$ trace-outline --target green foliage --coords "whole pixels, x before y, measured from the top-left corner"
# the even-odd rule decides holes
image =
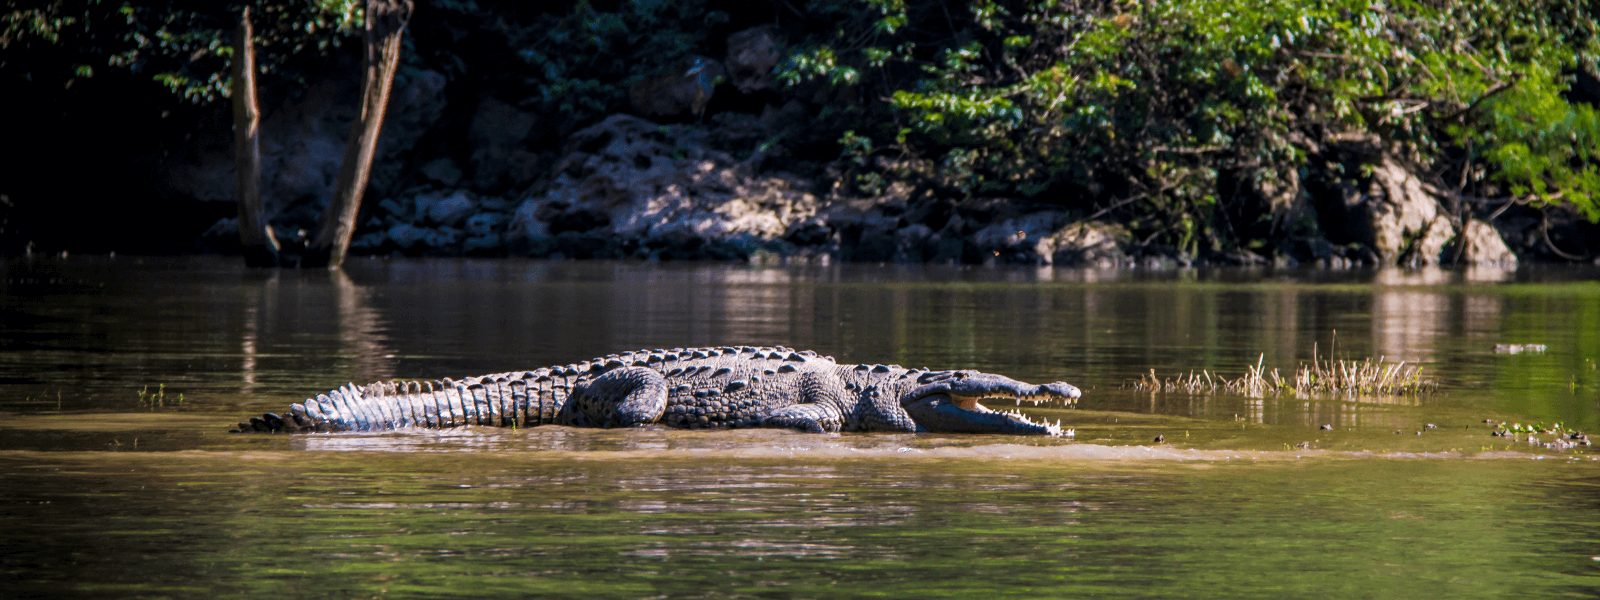
[[[1143,237],[1193,255],[1255,245],[1272,218],[1269,200],[1243,191],[1286,187],[1278,179],[1304,166],[1309,141],[1338,132],[1372,132],[1436,164],[1444,174],[1477,173],[1471,194],[1529,196],[1539,203],[1570,205],[1598,219],[1596,166],[1600,135],[1593,106],[1572,103],[1564,96],[1574,64],[1598,57],[1594,7],[1570,2],[1527,0],[1487,7],[1440,2],[1369,3],[1364,0],[1269,1],[1212,0],[1178,3],[1104,4],[982,1],[965,5],[908,1],[813,2],[811,10],[840,23],[836,31],[804,40],[779,74],[792,85],[822,84],[855,87],[866,101],[839,119],[840,126],[872,139],[880,151],[938,161],[944,184],[968,195],[1000,195],[1117,214]]]
[[[1563,100],[1551,76],[1531,75],[1511,91],[1487,103],[1483,117],[1474,120],[1480,126],[1457,129],[1458,143],[1464,141],[1482,149],[1483,160],[1491,166],[1493,180],[1504,185],[1512,195],[1529,198],[1543,204],[1570,204],[1593,222],[1600,222],[1600,115],[1592,106],[1570,104]]]
[[[631,1],[600,6],[585,0],[579,0],[569,7],[554,10],[507,32],[519,63],[516,71],[527,79],[523,82],[538,112],[560,116],[564,122],[586,122],[625,107],[627,88],[664,68],[682,69],[695,49],[702,47],[707,29],[725,16],[713,11],[707,13],[703,2]]]
[[[97,66],[148,78],[185,100],[200,103],[228,96],[231,43],[242,7],[252,6],[259,70],[269,74],[289,69],[298,61],[325,57],[362,27],[362,3],[357,0],[325,0],[222,2],[186,2],[167,0],[50,0],[0,8],[0,49],[13,57],[0,64],[0,70],[13,71],[27,81],[60,81],[69,87],[76,80],[95,77]]]
[[[467,0],[426,2],[433,42],[470,40],[422,59],[455,77],[472,65],[478,86],[571,128],[627,108],[627,90],[646,78],[684,67],[691,55],[713,56],[731,29],[767,22],[781,29],[789,53],[774,75],[821,108],[806,132],[824,143],[836,140],[860,192],[884,189],[886,181],[913,179],[956,196],[997,196],[1062,207],[1127,223],[1138,239],[1192,255],[1260,248],[1282,221],[1274,191],[1286,190],[1329,134],[1371,134],[1434,174],[1434,185],[1478,198],[1513,198],[1535,206],[1571,208],[1600,223],[1600,109],[1570,97],[1573,71],[1600,68],[1594,0],[1513,0],[1486,4],[1420,0],[1377,3],[1366,0],[1213,0],[1097,3],[994,0],[954,3],[925,0],[834,0],[713,8],[704,0],[491,4]],[[259,65],[267,76],[299,80],[360,30],[362,3],[355,0],[29,0],[0,7],[0,72],[6,82],[62,83],[130,73],[197,104],[226,96],[232,32],[243,5],[254,8]]]
[[[1415,94],[1430,104],[1415,128],[1437,138],[1419,138],[1429,150],[1466,157],[1458,170],[1480,195],[1505,195],[1536,204],[1569,206],[1593,222],[1600,222],[1600,171],[1600,119],[1593,105],[1572,102],[1566,97],[1574,71],[1584,65],[1600,65],[1600,39],[1596,35],[1596,7],[1591,4],[1525,0],[1468,7],[1445,3],[1434,9],[1417,11],[1419,16],[1443,24],[1407,41],[1413,57],[1403,73]]]

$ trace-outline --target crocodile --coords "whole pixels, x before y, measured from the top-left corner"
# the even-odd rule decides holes
[[[379,382],[361,386],[350,384],[292,405],[285,414],[268,413],[237,424],[236,432],[329,432],[477,426],[525,427],[549,424],[609,428],[658,424],[678,428],[785,428],[808,432],[862,431],[980,433],[1062,436],[1061,424],[1036,420],[1015,409],[995,410],[981,404],[986,400],[1075,405],[1081,390],[1064,382],[1035,385],[976,370],[935,370],[880,364],[840,364],[832,357],[785,347],[724,346],[718,347],[641,350],[606,356],[572,364],[455,379]]]

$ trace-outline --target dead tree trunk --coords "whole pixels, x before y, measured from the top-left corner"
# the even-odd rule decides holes
[[[364,71],[362,87],[362,105],[347,142],[336,184],[335,195],[323,213],[318,230],[306,252],[303,263],[308,266],[324,266],[337,269],[344,261],[354,231],[362,197],[368,182],[383,120],[399,58],[404,29],[412,12],[413,0],[368,0],[366,4]]]
[[[279,265],[280,247],[267,222],[262,203],[260,186],[261,166],[259,143],[259,111],[256,94],[253,34],[249,9],[247,5],[242,11],[234,43],[232,98],[235,138],[236,184],[236,198],[238,205],[238,228],[246,264],[255,268]]]

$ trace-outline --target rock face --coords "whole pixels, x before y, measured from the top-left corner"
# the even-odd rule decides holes
[[[1337,246],[1330,246],[1331,253],[1313,246],[1310,254],[1320,260],[1332,262],[1342,254],[1354,262],[1382,265],[1422,266],[1448,264],[1456,260],[1459,229],[1457,218],[1447,213],[1431,190],[1401,159],[1384,150],[1377,138],[1354,136],[1336,137],[1328,143],[1328,151],[1313,162],[1324,166],[1307,180],[1318,227],[1333,244],[1345,245],[1342,253]]]
[[[1393,264],[1399,262],[1406,253],[1413,250],[1410,241],[1426,234],[1440,214],[1437,200],[1424,189],[1420,180],[1394,157],[1385,155],[1373,170],[1372,180],[1366,199],[1372,234],[1372,246],[1384,263]],[[1437,263],[1438,253],[1449,239],[1439,242],[1438,238],[1445,235],[1442,229],[1436,229],[1432,237],[1424,237],[1430,246],[1418,249],[1418,262]]]
[[[1133,263],[1132,259],[1123,249],[1129,234],[1120,226],[1097,222],[1071,221],[1067,215],[1059,212],[1037,212],[1019,218],[1009,219],[981,228],[971,236],[973,245],[978,249],[1004,261],[1046,265],[1057,264],[1075,266],[1112,267]]]
[[[1057,203],[997,197],[958,197],[917,177],[858,188],[848,174],[801,157],[809,112],[803,103],[779,97],[769,76],[782,47],[772,30],[758,27],[729,36],[725,65],[700,57],[698,65],[662,74],[631,90],[635,110],[660,120],[617,114],[569,135],[559,152],[550,148],[550,124],[509,102],[487,96],[441,120],[443,76],[415,72],[396,101],[382,144],[404,146],[375,162],[375,168],[394,170],[389,184],[373,182],[352,249],[358,253],[422,255],[516,255],[582,258],[745,259],[770,255],[883,262],[1001,263],[1102,267],[1175,263],[1164,250],[1135,243],[1126,227],[1082,219],[1082,202]],[[1375,140],[1346,139],[1301,173],[1242,181],[1272,212],[1274,232],[1303,226],[1303,237],[1278,249],[1288,265],[1303,255],[1331,267],[1365,264],[1515,266],[1516,257],[1491,225],[1449,214],[1404,160],[1385,154]],[[278,108],[264,134],[268,195],[276,204],[274,226],[291,243],[313,227],[338,170],[353,108],[327,83]],[[215,200],[231,200],[231,155],[212,153],[226,177],[196,177],[191,185],[216,187]],[[715,113],[687,126],[671,122],[697,119],[718,79],[730,78]],[[207,245],[224,249],[236,234],[236,224],[225,218],[206,235]],[[1518,238],[1512,214],[1496,221],[1526,251],[1529,239]],[[1239,264],[1261,264],[1262,256],[1240,251]],[[929,164],[900,171],[929,174],[939,166]],[[802,159],[801,176],[779,168]],[[426,131],[456,125],[453,137]],[[464,141],[470,153],[449,152]]]
[[[725,64],[732,83],[740,93],[748,94],[773,90],[772,72],[782,57],[781,51],[782,45],[773,27],[758,27],[737,32],[728,37]]]
[[[406,177],[410,161],[404,159],[418,146],[418,141],[440,122],[447,107],[446,101],[448,80],[444,74],[432,70],[402,69],[396,78],[379,141],[378,156],[373,160],[370,190],[381,194],[393,191]],[[358,106],[359,92],[352,92],[348,101],[352,111]],[[346,125],[338,131],[341,151],[349,130]]]
[[[267,109],[261,122],[262,196],[270,214],[275,214],[299,202],[310,200],[312,204],[324,204],[332,194],[349,130],[359,104],[359,78],[319,82]],[[407,167],[403,155],[410,152],[422,135],[438,121],[445,107],[445,76],[434,71],[407,70],[397,76],[379,142],[379,151],[373,162],[372,187],[381,190],[392,186]],[[231,129],[221,128],[218,139],[210,140],[192,161],[172,168],[168,186],[177,194],[208,201],[234,201],[234,174]]]
[[[269,214],[300,197],[327,198],[331,196],[343,153],[344,141],[354,116],[355,102],[346,98],[338,84],[324,83],[309,88],[300,102],[289,102],[275,111],[264,116],[261,131],[262,173],[262,192]]]
[[[1372,246],[1384,263],[1417,266],[1449,265],[1458,261],[1469,265],[1515,267],[1518,260],[1495,229],[1487,223],[1471,218],[1461,227],[1441,209],[1439,203],[1413,173],[1391,157],[1386,156],[1374,170],[1367,202],[1369,224],[1373,234]]]
[[[526,199],[516,210],[507,235],[512,246],[523,253],[580,257],[741,258],[759,249],[785,249],[784,235],[794,226],[817,212],[819,202],[798,179],[782,175],[749,176],[730,156],[708,149],[695,133],[664,127],[632,116],[616,115],[572,135],[569,150],[546,192]]]
[[[703,57],[694,57],[680,69],[672,69],[649,78],[629,89],[629,100],[634,110],[645,117],[681,120],[700,117],[711,98],[717,83],[726,77],[726,71],[722,64],[712,59]]]
[[[494,98],[485,98],[477,107],[468,130],[468,140],[472,149],[470,160],[473,186],[480,191],[524,186],[537,175],[531,170],[536,161],[534,154],[528,151],[526,141],[536,129],[538,121],[535,116]]]

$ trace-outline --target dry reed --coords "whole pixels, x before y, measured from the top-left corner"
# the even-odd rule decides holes
[[[1268,371],[1264,364],[1264,354],[1239,377],[1231,378],[1205,370],[1164,378],[1157,375],[1153,368],[1130,386],[1144,392],[1185,393],[1194,395],[1223,392],[1258,398],[1274,395],[1312,396],[1317,395],[1341,395],[1349,397],[1380,397],[1417,396],[1433,392],[1437,387],[1437,381],[1424,376],[1422,367],[1408,364],[1404,361],[1392,363],[1382,358],[1357,360],[1320,356],[1315,347],[1311,363],[1302,363],[1291,377],[1284,377],[1276,367]]]

